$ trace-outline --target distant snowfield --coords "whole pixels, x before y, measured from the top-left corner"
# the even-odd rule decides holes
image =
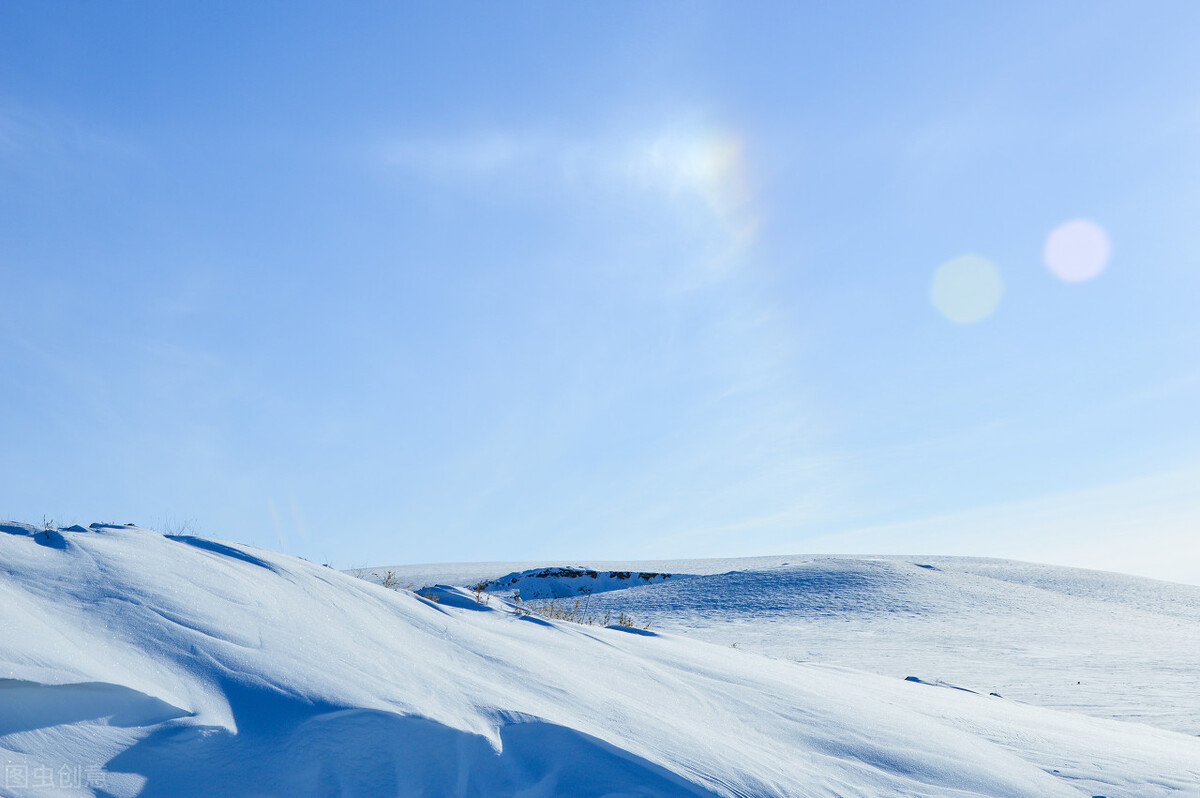
[[[820,647],[855,637],[894,600],[894,618],[955,616],[970,641],[1012,634],[1005,622],[1035,628],[1046,612],[1087,628],[1038,653],[1048,638],[1033,636],[1009,668],[1034,683],[1063,669],[1057,660],[1088,640],[1093,657],[1114,656],[1133,680],[1133,648],[1160,638],[1137,637],[1134,622],[1172,623],[1180,640],[1164,653],[1140,650],[1146,676],[1197,639],[1196,592],[1144,580],[1090,581],[1088,573],[1051,569],[1069,586],[1047,587],[1048,571],[1012,564],[930,559],[924,569],[900,559],[745,562],[732,568],[629,564],[624,569],[698,574],[590,596],[588,605],[609,602],[652,620],[652,634],[520,617],[497,594],[481,603],[466,589],[439,588],[436,603],[295,558],[251,547],[122,527],[52,530],[0,523],[0,752],[3,795],[719,796],[1136,796],[1200,794],[1200,738],[1190,734],[919,683],[833,664],[792,662],[785,647],[812,643],[787,639],[806,626],[791,619],[798,607],[829,622]],[[952,675],[963,655],[934,634],[956,624],[941,620],[913,639],[915,675],[929,682]],[[468,584],[525,569],[458,566],[432,582]],[[1186,726],[1196,692],[1184,685],[1173,695],[1184,711],[1154,716]],[[909,641],[882,639],[904,626],[880,622],[872,629],[881,646],[899,657]],[[964,606],[987,594],[999,605]]]
[[[749,558],[571,563],[604,574],[614,571],[671,573],[669,583],[632,586],[614,593],[606,585],[588,594],[588,579],[557,580],[572,586],[555,594],[584,596],[592,615],[625,612],[654,629],[795,661],[842,665],[900,678],[915,676],[1043,706],[1121,720],[1137,721],[1195,736],[1200,734],[1200,588],[1114,573],[981,558],[949,557],[794,556]],[[399,583],[473,585],[505,573],[545,572],[547,563],[497,563],[396,566],[358,571],[365,577],[390,571]],[[488,586],[505,597],[512,593],[507,577]],[[524,579],[517,585],[549,581]]]

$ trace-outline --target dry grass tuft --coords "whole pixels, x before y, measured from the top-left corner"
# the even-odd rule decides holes
[[[561,603],[556,599],[523,602],[519,594],[514,592],[512,599],[514,610],[520,615],[534,615],[551,620],[560,620],[585,625],[609,626],[613,624],[610,612],[606,612],[602,617],[588,612],[588,603],[576,598],[571,604]],[[631,628],[636,625],[633,616],[620,611],[615,625]],[[642,628],[648,630],[651,625],[648,621]]]

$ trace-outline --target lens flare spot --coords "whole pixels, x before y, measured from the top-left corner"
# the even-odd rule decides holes
[[[1058,278],[1067,282],[1082,282],[1094,278],[1104,270],[1111,256],[1111,244],[1105,229],[1090,220],[1076,219],[1056,227],[1047,237],[1043,252],[1043,259],[1048,269]]]
[[[978,255],[964,255],[943,263],[936,271],[931,285],[931,300],[936,309],[950,321],[963,324],[981,321],[993,313],[997,307],[1003,294],[1003,283],[998,269],[992,262]]]

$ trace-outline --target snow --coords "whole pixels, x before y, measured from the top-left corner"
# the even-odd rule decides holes
[[[745,796],[850,795],[1043,796],[1200,794],[1200,739],[1168,729],[1056,710],[831,664],[795,662],[694,638],[719,628],[694,606],[680,615],[690,632],[637,633],[522,616],[501,599],[446,585],[432,590],[436,602],[272,551],[128,527],[46,530],[12,523],[0,525],[0,754],[5,763],[3,795],[148,795]],[[740,586],[695,568],[628,568],[693,574],[697,577],[595,594],[592,601],[643,596],[643,611],[695,601],[683,588],[709,581],[709,597]],[[879,615],[880,606],[860,583],[860,598],[839,603],[829,618]],[[961,572],[997,583],[996,592],[1048,589],[1014,572],[1005,579]],[[791,597],[726,595],[727,608],[759,600],[786,616]],[[1151,584],[1127,610],[1146,613],[1158,600]],[[939,605],[914,604],[905,613],[958,607],[952,594]],[[16,786],[11,777],[47,778],[59,786]],[[1106,602],[1102,596],[1069,594],[1076,601]],[[651,631],[669,626],[662,614]]]
[[[1120,574],[990,559],[955,557],[795,556],[582,564],[593,569],[674,570],[700,577],[588,597],[590,614],[625,612],[653,628],[795,661],[838,664],[900,678],[914,675],[1034,704],[1115,719],[1136,721],[1200,736],[1200,588]],[[398,577],[421,584],[426,573],[448,583],[473,584],[521,563],[390,567]]]

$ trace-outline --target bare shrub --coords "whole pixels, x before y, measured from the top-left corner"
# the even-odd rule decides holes
[[[485,592],[488,586],[488,582],[485,580],[480,580],[477,584],[472,587],[475,599],[478,604],[490,604],[490,597]]]
[[[589,603],[577,598],[571,603],[560,603],[558,599],[553,599],[540,601],[522,602],[518,592],[513,594],[513,608],[519,615],[534,615],[551,620],[560,620],[585,625],[612,626],[611,612],[606,611],[602,617],[588,612]],[[635,623],[633,616],[620,611],[616,624],[625,627],[633,627]],[[643,628],[648,630],[650,625],[648,622]]]

